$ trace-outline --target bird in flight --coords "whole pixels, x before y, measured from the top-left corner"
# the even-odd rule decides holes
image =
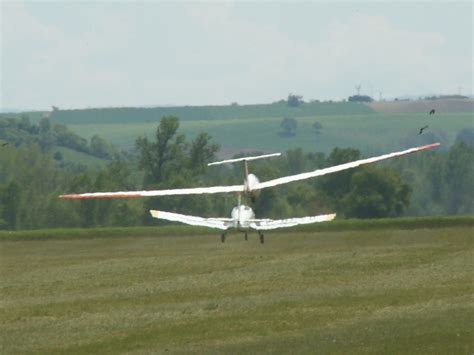
[[[419,135],[423,133],[423,131],[429,127],[427,124],[426,126],[425,126],[421,128],[420,127],[419,134]]]
[[[430,110],[429,115],[431,115],[435,114],[435,109],[431,109],[431,112]]]
[[[8,145],[10,143],[6,142],[4,142],[0,145],[3,147]]]

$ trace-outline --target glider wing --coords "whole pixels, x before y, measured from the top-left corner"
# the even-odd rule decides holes
[[[176,195],[209,194],[231,192],[246,192],[245,185],[234,185],[232,186],[221,186],[175,189],[140,191],[99,192],[75,194],[65,194],[58,196],[63,199],[103,198],[117,198],[140,197],[167,196]],[[257,190],[288,183],[293,181],[297,181],[328,174],[356,167],[361,165],[368,164],[395,157],[419,151],[436,147],[440,145],[440,142],[413,148],[398,152],[391,153],[375,157],[364,159],[314,171],[275,179],[260,183],[255,186],[252,186],[253,190]],[[270,156],[277,156],[279,153],[262,156],[235,159],[230,161],[249,160]]]
[[[320,176],[345,170],[363,165],[377,162],[383,160],[404,155],[439,146],[441,143],[435,143],[413,148],[402,151],[387,154],[375,157],[358,160],[331,167],[320,169],[310,172],[293,175],[275,179],[260,183],[253,188],[257,190],[275,186],[292,182]]]
[[[244,185],[235,185],[231,186],[218,186],[210,187],[190,188],[176,189],[160,190],[138,191],[109,192],[81,193],[83,194],[68,194],[60,195],[59,198],[66,199],[100,198],[117,198],[140,197],[165,196],[178,195],[201,194],[208,194],[228,192],[244,192]]]

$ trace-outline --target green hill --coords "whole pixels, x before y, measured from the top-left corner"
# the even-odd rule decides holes
[[[164,116],[173,115],[180,119],[180,131],[192,138],[201,132],[208,132],[221,147],[220,156],[225,157],[241,152],[256,150],[267,151],[284,151],[294,148],[301,148],[308,151],[329,153],[334,147],[351,147],[359,149],[365,154],[378,153],[436,141],[440,141],[446,148],[452,144],[460,130],[471,127],[473,121],[472,100],[412,101],[387,102],[367,104],[348,102],[321,102],[303,103],[296,107],[289,107],[285,101],[271,104],[251,105],[160,107],[152,108],[104,108],[76,110],[57,110],[50,113],[51,122],[64,124],[82,137],[89,139],[96,135],[105,138],[121,149],[132,149],[137,137],[146,135],[150,137],[154,134],[159,121]],[[295,136],[286,137],[281,135],[280,123],[284,117],[296,118],[298,125]],[[427,113],[427,107],[436,106],[436,115],[430,117]],[[322,125],[320,133],[316,134],[312,128],[315,121]],[[430,126],[422,135],[418,134],[419,128],[426,125]],[[39,115],[32,113],[28,113],[33,122]]]
[[[280,117],[300,117],[314,115],[327,115],[368,114],[375,112],[371,108],[364,104],[345,102],[322,102],[303,103],[296,107],[289,107],[286,102],[278,102],[280,103],[252,105],[202,106],[167,107],[145,108],[112,108],[69,110],[58,110],[51,113],[50,118],[55,122],[67,124],[105,123],[156,122],[163,116],[174,116],[179,117],[181,121],[194,120],[216,120],[261,118]]]
[[[447,147],[455,141],[456,136],[461,129],[472,126],[472,113],[448,113],[429,118],[425,113],[402,114],[313,115],[297,117],[298,127],[294,136],[286,137],[280,135],[282,116],[269,117],[263,118],[259,117],[242,119],[181,120],[180,131],[192,138],[200,132],[207,132],[212,136],[213,140],[221,145],[221,156],[229,156],[240,151],[258,150],[267,151],[283,151],[299,147],[306,151],[329,153],[334,147],[351,147],[359,149],[365,154],[377,153],[439,141]],[[127,149],[133,148],[136,137],[146,135],[151,138],[155,132],[159,119],[151,122],[105,123],[69,124],[70,128],[81,136],[88,138],[97,133],[117,146]],[[315,134],[311,126],[318,121],[322,126],[320,134]],[[429,124],[429,129],[422,135],[418,134],[419,128]]]
[[[107,161],[115,157],[118,153],[108,142],[97,136],[90,140],[82,138],[70,130],[65,125],[57,124],[52,125],[50,121],[47,117],[42,117],[38,124],[32,123],[29,115],[25,114],[18,116],[7,114],[7,116],[0,116],[0,141],[7,143],[11,147],[18,147],[24,145],[37,145],[42,151],[51,153],[55,160],[63,166],[70,165],[80,165],[95,168],[99,168],[105,165]]]

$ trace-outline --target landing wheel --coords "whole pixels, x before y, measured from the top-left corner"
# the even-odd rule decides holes
[[[247,232],[245,232],[244,237],[245,240],[248,241],[248,236]]]
[[[226,238],[225,233],[222,233],[221,236],[221,242],[224,243],[225,241],[225,236]]]
[[[261,245],[262,244],[264,243],[264,234],[263,233],[259,233],[260,241]]]

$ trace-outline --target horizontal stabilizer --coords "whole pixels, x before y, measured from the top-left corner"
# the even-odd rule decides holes
[[[271,154],[262,155],[256,156],[252,156],[239,158],[226,160],[210,163],[208,163],[208,166],[217,165],[221,164],[232,163],[242,161],[247,161],[260,159],[272,157],[279,156],[282,154],[280,153],[273,153]]]
[[[263,219],[261,220],[257,219],[250,222],[250,227],[259,230],[268,230],[280,228],[285,228],[305,224],[324,222],[333,220],[336,216],[336,214],[326,214],[328,215],[311,216],[305,217],[276,220]]]

